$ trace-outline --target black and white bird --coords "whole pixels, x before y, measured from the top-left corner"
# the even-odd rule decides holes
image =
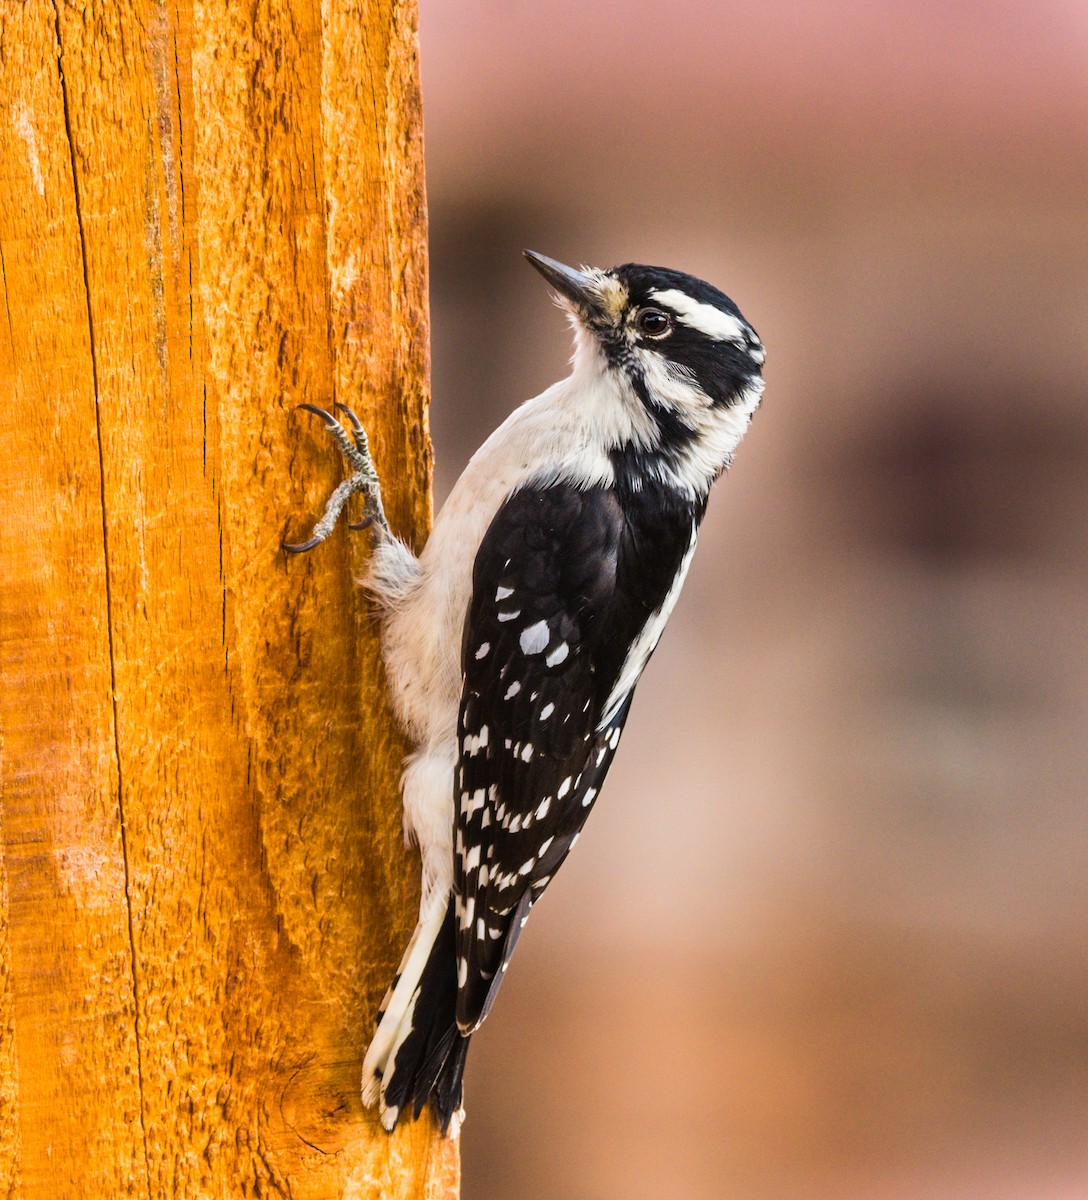
[[[569,314],[576,338],[572,374],[514,412],[474,455],[446,502],[418,559],[388,528],[363,428],[346,408],[355,443],[334,416],[314,406],[355,470],[334,493],[310,540],[287,549],[308,550],[329,534],[350,495],[360,491],[375,543],[366,583],[381,609],[383,654],[396,711],[414,742],[402,779],[405,830],[422,852],[422,896],[418,924],[383,1005],[363,1067],[363,1101],[378,1106],[386,1130],[430,1102],[441,1128],[455,1134],[461,1122],[462,1081],[469,1039],[488,1015],[530,911],[575,843],[615,754],[637,682],[662,633],[688,571],[711,486],[728,465],[760,400],[765,349],[730,298],[707,283],[677,271],[631,263],[608,270],[570,268],[534,252],[525,252]]]

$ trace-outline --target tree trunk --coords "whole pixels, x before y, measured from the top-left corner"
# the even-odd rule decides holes
[[[304,536],[343,468],[318,422],[292,412],[299,401],[350,404],[367,422],[393,528],[418,545],[430,523],[425,226],[414,2],[196,0],[24,0],[0,12],[0,440],[1,832],[0,847],[0,1197],[455,1197],[458,1154],[426,1118],[388,1138],[359,1104],[359,1066],[375,1011],[415,917],[418,860],[401,846],[398,777],[403,745],[387,706],[374,626],[355,583],[367,539],[340,531],[311,556],[287,558],[280,539]]]

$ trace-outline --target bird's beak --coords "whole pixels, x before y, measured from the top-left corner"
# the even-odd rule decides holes
[[[524,256],[541,274],[550,285],[563,297],[573,303],[577,310],[592,317],[605,317],[598,286],[592,276],[533,251],[523,250]]]

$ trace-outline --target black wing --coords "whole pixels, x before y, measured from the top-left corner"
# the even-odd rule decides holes
[[[565,857],[589,813],[617,747],[630,701],[630,690],[605,710],[631,647],[672,586],[702,510],[625,505],[614,490],[561,485],[516,491],[498,512],[478,551],[462,652],[464,683],[460,710],[455,865],[458,972],[458,1023],[467,1033],[485,1019],[530,908]]]

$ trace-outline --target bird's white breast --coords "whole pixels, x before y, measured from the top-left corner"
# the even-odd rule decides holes
[[[636,401],[621,390],[595,354],[578,355],[573,375],[518,408],[485,442],[470,461],[442,509],[419,560],[420,575],[411,590],[399,597],[384,622],[383,647],[388,674],[400,717],[419,743],[454,737],[461,690],[461,651],[463,627],[471,596],[473,566],[480,543],[500,506],[517,486],[562,480],[583,487],[612,484],[615,474],[607,451],[614,445],[641,438],[646,415]]]

